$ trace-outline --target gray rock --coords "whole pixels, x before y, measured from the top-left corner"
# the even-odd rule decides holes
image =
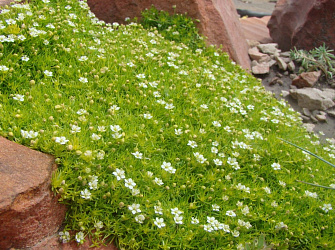
[[[248,53],[251,59],[254,60],[258,61],[263,60],[263,61],[268,60],[269,62],[270,58],[269,55],[259,52],[258,48],[257,47],[253,47],[248,50]]]
[[[303,115],[301,115],[301,118],[304,120],[302,121],[306,123],[311,121],[310,117]]]
[[[281,52],[280,55],[281,57],[285,57],[289,58],[290,57],[290,53],[292,52],[289,51],[285,51],[287,52]]]
[[[283,58],[277,56],[276,58],[275,58],[278,64],[279,68],[285,71],[286,71],[287,67],[287,65],[285,61],[284,62]]]
[[[331,110],[333,111],[327,111],[327,114],[331,117],[335,118],[335,110]]]
[[[249,46],[249,48],[252,48],[257,46],[261,43],[255,40],[252,40],[246,39],[247,43]]]
[[[287,68],[292,72],[296,71],[295,70],[295,65],[293,61],[291,61],[287,64]]]
[[[265,74],[269,73],[270,70],[269,63],[265,62],[259,63],[257,63],[257,61],[255,66],[252,66],[252,73],[256,75],[261,74]]]
[[[269,62],[269,67],[271,67],[277,63],[275,60],[271,59]]]
[[[310,111],[308,110],[310,109],[304,108],[303,109],[303,114],[309,117],[312,115]]]
[[[323,95],[328,98],[334,101],[335,99],[335,89],[326,88],[324,89],[323,90]]]
[[[319,114],[315,116],[316,119],[321,122],[325,122],[327,119],[328,118],[324,115]]]
[[[318,120],[315,116],[311,115],[310,117],[312,121],[312,122],[317,123],[318,121]]]
[[[329,98],[325,95],[324,91],[318,90],[320,89],[310,88],[304,88],[302,89],[290,89],[290,94],[293,98],[298,100],[298,105],[303,108],[306,108],[310,110],[326,110],[331,107],[335,106],[335,103]]]
[[[282,89],[281,93],[284,98],[288,96],[290,94],[289,91],[283,90]]]
[[[270,43],[268,44],[261,44],[257,46],[260,51],[267,54],[273,54],[278,51],[278,44],[274,43]]]

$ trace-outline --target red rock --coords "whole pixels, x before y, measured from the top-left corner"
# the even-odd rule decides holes
[[[292,49],[295,45],[299,49],[311,50],[312,49],[320,46],[324,43],[331,49],[335,49],[335,0],[279,0],[276,5],[275,9],[272,14],[270,21],[268,23],[268,27],[270,31],[270,34],[274,42],[278,43],[280,48],[285,51]]]
[[[235,7],[232,0],[227,0],[223,1],[217,0],[185,0],[183,1],[177,0],[98,0],[88,0],[87,2],[93,12],[98,18],[110,23],[116,22],[123,23],[126,17],[134,18],[135,17],[140,17],[141,11],[154,5],[157,9],[167,11],[171,13],[175,12],[181,14],[187,13],[191,18],[201,20],[197,25],[201,34],[207,37],[208,44],[213,44],[218,46],[222,45],[222,49],[230,55],[230,58],[246,69],[250,69],[250,61],[248,55],[248,46],[244,38],[242,30]],[[172,8],[176,4],[176,9]]]
[[[43,238],[56,232],[62,223],[65,217],[65,206],[58,203],[58,200],[51,191],[51,178],[52,172],[56,167],[53,157],[33,150],[0,137],[0,229],[0,249],[19,248],[25,248],[34,245]]]
[[[296,78],[292,81],[292,85],[296,86],[299,88],[307,87],[311,87],[315,85],[315,84],[318,80],[321,74],[321,72],[319,71],[315,72],[306,72],[302,73]]]

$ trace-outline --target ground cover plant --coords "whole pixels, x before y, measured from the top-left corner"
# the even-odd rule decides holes
[[[52,180],[53,190],[61,195],[60,201],[68,205],[65,227],[60,236],[63,242],[74,240],[81,244],[87,234],[97,244],[115,239],[120,249],[240,249],[254,245],[254,239],[265,239],[266,245],[279,249],[334,249],[334,191],[295,182],[299,180],[335,188],[334,171],[317,159],[286,144],[281,139],[293,142],[329,161],[335,159],[335,147],[332,143],[321,145],[316,135],[306,133],[298,116],[284,101],[278,101],[262,87],[259,81],[231,62],[226,55],[212,49],[192,51],[187,45],[164,39],[156,29],[146,30],[134,22],[126,26],[115,23],[109,25],[96,19],[84,1],[70,0],[36,0],[31,3],[0,9],[0,134],[12,140],[35,149],[55,155],[59,167]]]

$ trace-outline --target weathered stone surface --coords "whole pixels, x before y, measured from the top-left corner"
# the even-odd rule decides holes
[[[218,46],[222,45],[222,49],[228,53],[232,59],[246,69],[250,69],[250,61],[248,55],[248,46],[243,34],[236,10],[232,0],[186,0],[184,1],[176,0],[97,0],[88,0],[87,2],[93,12],[98,18],[110,23],[115,22],[123,23],[126,17],[134,18],[135,17],[140,17],[141,11],[154,5],[157,9],[167,11],[171,13],[175,12],[182,14],[186,13],[193,18],[201,21],[197,24],[200,32],[208,38],[207,42]],[[172,8],[176,5],[176,9]]]
[[[295,70],[295,65],[293,61],[291,61],[287,64],[287,68],[292,72],[296,71]]]
[[[278,44],[274,43],[269,43],[265,44],[261,44],[257,46],[258,48],[262,53],[271,54],[273,55],[274,54],[277,52],[278,52]]]
[[[257,61],[253,61],[252,66],[252,73],[256,75],[261,74],[265,74],[269,73],[270,70],[269,63],[267,62],[258,63]]]
[[[240,18],[240,21],[244,35],[247,39],[251,40],[255,40],[263,44],[266,43],[272,43],[272,39],[270,36],[269,31],[267,27],[267,24],[270,18],[270,16],[265,16],[261,18],[254,17],[244,18]]]
[[[257,47],[253,47],[248,50],[248,53],[251,59],[254,60],[258,61],[259,62],[265,61],[269,61],[271,60],[269,56],[269,55],[259,52],[258,48]]]
[[[273,41],[279,44],[279,48],[285,51],[292,49],[295,45],[299,49],[311,50],[312,49],[321,46],[324,42],[330,49],[335,49],[335,0],[279,0],[276,5],[276,7],[272,14],[270,21],[268,23],[268,27]]]
[[[330,110],[332,111],[327,111],[327,114],[332,117],[335,118],[335,110]]]
[[[292,81],[292,85],[296,86],[299,88],[307,87],[311,87],[315,85],[315,82],[316,84],[318,80],[321,75],[321,72],[319,71],[315,72],[304,72],[302,73],[296,78]]]
[[[285,70],[283,71],[287,70],[287,66],[288,67],[286,62],[284,61],[282,57],[276,56],[275,58],[278,65],[280,69]]]
[[[323,115],[319,114],[315,116],[316,119],[321,122],[325,122],[327,119],[326,115]]]
[[[65,206],[58,203],[57,199],[51,191],[51,178],[52,172],[56,167],[53,157],[33,150],[0,137],[0,229],[0,249],[19,248],[25,248],[33,245],[46,236],[51,235],[56,232],[63,221],[65,217]]]
[[[290,89],[290,95],[294,98],[298,100],[298,105],[303,108],[306,108],[310,110],[326,110],[331,107],[335,106],[335,104],[331,99],[326,96],[326,90],[322,91],[318,89],[314,88],[304,88],[302,89]]]

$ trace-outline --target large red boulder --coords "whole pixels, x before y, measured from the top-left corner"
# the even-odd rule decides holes
[[[51,190],[51,176],[56,167],[53,157],[33,150],[0,137],[0,237],[0,249],[21,248],[19,249],[33,246],[46,236],[53,235],[58,229],[64,220],[66,211],[65,206],[58,203],[58,199],[54,195]]]
[[[227,52],[233,60],[241,65],[244,69],[250,69],[250,63],[248,55],[248,46],[244,37],[242,30],[234,4],[231,0],[145,0],[88,0],[87,2],[93,12],[98,18],[110,23],[116,22],[123,23],[126,17],[134,18],[135,17],[140,17],[142,11],[154,5],[157,9],[167,11],[171,13],[175,12],[182,14],[186,13],[194,19],[200,20],[198,26],[200,33],[208,38],[207,42],[218,46],[222,45],[223,51]],[[176,5],[176,9],[172,8]]]
[[[270,21],[268,23],[268,27],[273,41],[279,44],[279,48],[286,52],[295,46],[299,49],[311,50],[324,44],[331,49],[335,49],[335,0],[279,0],[276,5],[275,9],[272,14]]]

